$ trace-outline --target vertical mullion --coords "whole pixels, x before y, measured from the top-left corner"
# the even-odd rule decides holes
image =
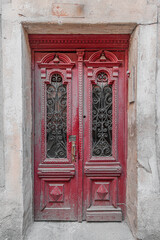
[[[77,50],[78,60],[78,98],[79,104],[78,102],[79,108],[79,150],[78,169],[78,221],[81,222],[82,220],[82,212],[83,194],[83,177],[82,173],[83,161],[83,59],[84,51],[82,50]]]

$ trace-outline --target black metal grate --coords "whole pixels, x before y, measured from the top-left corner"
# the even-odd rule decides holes
[[[108,84],[108,80],[107,76],[105,72],[102,72],[97,75],[97,84],[92,86],[92,156],[111,156],[112,154],[112,87]]]
[[[51,84],[47,86],[47,158],[66,158],[67,156],[67,142],[66,138],[67,124],[67,90],[66,86],[62,82],[62,78],[60,74],[54,74],[51,80]]]

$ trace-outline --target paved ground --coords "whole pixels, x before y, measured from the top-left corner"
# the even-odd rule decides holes
[[[67,223],[61,222],[35,222],[27,238],[27,240],[134,240],[134,239],[126,223],[90,223],[84,222],[80,223],[74,222],[65,222]]]

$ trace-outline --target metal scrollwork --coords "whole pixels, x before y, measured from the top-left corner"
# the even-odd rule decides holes
[[[111,156],[112,154],[112,86],[108,84],[108,80],[106,72],[102,72],[97,75],[97,84],[92,86],[92,156]]]
[[[47,158],[66,158],[67,156],[67,141],[66,137],[67,127],[67,87],[62,82],[62,78],[60,74],[54,74],[52,77],[51,82],[52,83],[47,86]]]

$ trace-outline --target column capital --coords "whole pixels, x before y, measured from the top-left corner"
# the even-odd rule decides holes
[[[77,49],[78,61],[83,61],[84,51],[85,50],[80,49],[78,51]]]

